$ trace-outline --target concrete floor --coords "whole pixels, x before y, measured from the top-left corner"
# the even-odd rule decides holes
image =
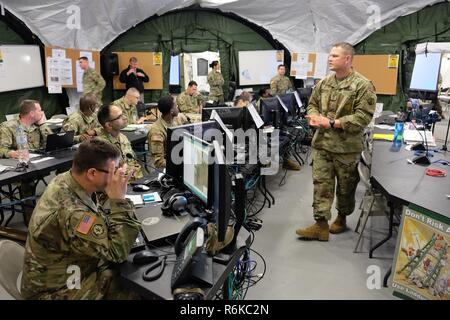
[[[266,207],[257,217],[263,220],[263,227],[255,233],[256,237],[252,247],[264,257],[267,269],[264,278],[255,286],[249,289],[246,298],[259,300],[272,299],[298,300],[303,299],[396,299],[392,294],[391,288],[369,289],[367,285],[368,276],[367,269],[371,265],[379,268],[381,281],[386,271],[391,265],[396,243],[396,235],[384,245],[375,251],[373,260],[368,258],[368,248],[382,238],[387,232],[388,220],[384,217],[374,217],[369,220],[359,253],[352,253],[358,235],[354,231],[359,215],[358,208],[348,219],[349,231],[339,235],[330,235],[330,242],[305,241],[299,240],[295,233],[296,228],[309,226],[313,222],[312,213],[312,189],[311,166],[304,166],[300,172],[288,171],[286,185],[278,186],[284,172],[268,178],[268,186],[276,198],[276,204],[270,209]],[[436,125],[435,135],[438,147],[442,147],[447,127],[448,119]],[[259,263],[254,274],[262,273],[262,260],[253,252],[250,257]],[[357,208],[365,190],[361,183],[357,191]],[[11,298],[0,285],[0,299],[11,299]],[[21,226],[21,219],[16,220],[11,226]]]

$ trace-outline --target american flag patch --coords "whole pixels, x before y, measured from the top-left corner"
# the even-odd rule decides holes
[[[82,234],[87,235],[89,232],[96,219],[96,217],[90,214],[86,213],[85,213],[81,219],[76,230],[78,232]]]

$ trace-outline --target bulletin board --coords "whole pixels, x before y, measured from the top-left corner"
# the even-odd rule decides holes
[[[100,74],[100,53],[99,51],[80,49],[67,48],[49,47],[45,46],[45,59],[46,81],[46,85],[48,88],[49,80],[49,75],[47,63],[47,58],[53,56],[53,49],[65,50],[65,56],[67,59],[71,59],[72,71],[72,77],[73,81],[72,85],[62,85],[62,87],[67,88],[77,88],[76,75],[76,68],[78,64],[78,60],[80,57],[80,52],[92,52],[92,58],[95,63],[95,70]]]
[[[398,71],[398,63],[399,55],[355,55],[353,59],[353,66],[355,70],[370,80],[371,80],[375,87],[377,94],[390,95],[396,95]]]
[[[118,55],[119,73],[123,70],[127,68],[129,64],[129,59],[132,57],[136,57],[138,61],[138,68],[142,69],[148,75],[150,79],[148,83],[144,83],[144,89],[149,90],[159,90],[163,89],[162,53],[150,52],[113,52]],[[115,90],[125,90],[125,84],[119,81],[119,75],[113,77],[113,86]]]
[[[327,69],[328,53],[301,53],[293,52],[291,55],[291,64],[290,75],[298,79],[303,79],[310,78],[321,79],[325,78],[327,73]]]

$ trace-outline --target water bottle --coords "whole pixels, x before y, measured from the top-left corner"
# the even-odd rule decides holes
[[[404,122],[400,120],[397,119],[395,123],[394,132],[394,137],[393,141],[394,143],[403,142],[404,124]]]
[[[27,137],[26,131],[22,125],[19,125],[16,131],[16,140],[18,155],[18,159],[19,163],[22,163],[27,164],[29,161],[29,155]]]

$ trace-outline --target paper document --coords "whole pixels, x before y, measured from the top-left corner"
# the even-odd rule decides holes
[[[255,124],[258,129],[263,125],[264,125],[264,122],[261,117],[258,113],[253,104],[254,103],[250,103],[249,105],[248,103],[247,109],[248,109],[250,114],[252,117]]]
[[[35,164],[49,160],[54,159],[54,157],[45,157],[37,160],[31,161],[29,161],[33,164]]]
[[[233,135],[231,131],[227,128],[218,114],[214,109],[211,114],[210,119],[216,120],[224,131],[231,142],[233,142]]]
[[[125,195],[125,198],[130,200],[132,201],[134,205],[142,205],[144,204],[143,200],[142,195]]]
[[[29,159],[31,159],[36,158],[41,156],[41,154],[29,153]]]
[[[408,143],[413,143],[420,142],[428,144],[428,146],[436,146],[435,140],[431,131],[405,130],[403,136],[405,142]]]
[[[297,91],[294,91],[294,95],[298,105],[299,110],[302,106],[302,103]]]
[[[286,113],[288,113],[288,109],[284,103],[278,95],[276,96],[279,101],[281,105],[284,109]]]

